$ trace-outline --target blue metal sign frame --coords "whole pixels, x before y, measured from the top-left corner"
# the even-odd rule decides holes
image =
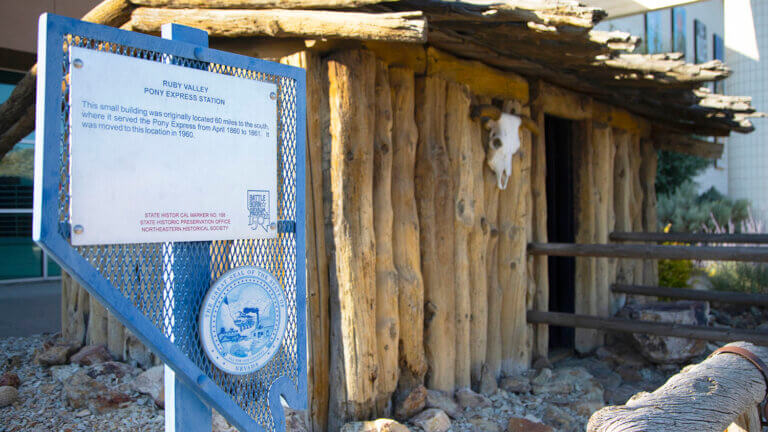
[[[174,41],[49,14],[43,14],[39,21],[37,94],[33,238],[70,274],[176,373],[176,379],[209,407],[214,408],[238,429],[252,431],[285,430],[285,421],[281,398],[295,409],[307,409],[306,297],[305,282],[305,153],[306,103],[305,70],[298,68],[207,48],[207,39],[196,30],[173,25]],[[268,383],[258,383],[247,388],[251,393],[223,389],[220,385],[222,373],[196,361],[155,322],[142,311],[139,299],[126,294],[126,286],[137,282],[126,281],[116,266],[107,275],[102,267],[111,265],[108,256],[93,258],[93,248],[73,247],[69,242],[66,212],[67,203],[62,201],[67,164],[63,155],[69,124],[61,108],[67,103],[65,91],[68,71],[61,66],[67,62],[67,42],[75,40],[97,41],[112,50],[120,45],[119,54],[140,51],[216,66],[219,73],[230,73],[232,68],[292,81],[295,103],[290,114],[292,150],[282,161],[282,173],[289,175],[291,196],[291,218],[278,222],[278,231],[288,238],[262,254],[269,254],[270,262],[286,263],[283,277],[295,290],[294,340],[291,349],[290,377],[283,373],[285,365],[276,366],[268,376],[277,378]],[[255,389],[263,389],[263,402],[268,404],[269,421],[259,421],[245,409],[255,410],[247,398],[255,394]],[[186,268],[175,263],[174,270],[202,273],[204,279],[212,277],[207,262],[202,269],[198,268],[202,254],[198,254]],[[197,247],[201,250],[216,250],[212,242],[166,243],[162,249]],[[183,304],[176,320],[196,320],[197,316],[186,316],[199,305]],[[176,290],[186,294],[185,278],[179,274],[171,274],[178,280]],[[176,302],[183,302],[190,296],[180,295]],[[183,253],[177,251],[176,261],[184,259]],[[146,245],[129,245],[132,251]],[[251,253],[249,249],[241,249],[241,254]],[[110,245],[103,245],[104,250],[112,250]]]

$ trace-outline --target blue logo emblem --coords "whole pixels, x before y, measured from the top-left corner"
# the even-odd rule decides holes
[[[287,302],[286,297],[279,283],[272,274],[262,268],[253,266],[244,266],[229,271],[214,283],[203,301],[200,318],[200,329],[201,341],[204,351],[213,364],[225,372],[237,375],[250,374],[264,367],[279,350],[285,333],[287,321]]]
[[[247,190],[247,203],[249,214],[249,225],[253,231],[261,228],[266,232],[268,232],[268,226],[270,219],[269,196],[269,190]]]

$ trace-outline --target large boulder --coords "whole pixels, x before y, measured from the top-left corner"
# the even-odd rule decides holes
[[[131,397],[123,393],[108,388],[102,383],[87,375],[86,371],[79,371],[68,378],[64,381],[63,392],[64,397],[69,406],[74,409],[79,410],[86,408],[92,413],[99,414],[119,408],[133,401]]]
[[[419,427],[425,432],[446,432],[451,429],[451,423],[449,418],[446,413],[439,409],[431,408],[421,412],[421,413],[411,419],[410,422]]]
[[[707,302],[689,301],[680,301],[676,302],[657,302],[645,304],[629,304],[620,312],[621,316],[638,321],[643,321],[689,325],[706,326],[709,320],[709,306]],[[660,336],[637,333],[633,333],[632,337],[637,344],[642,355],[647,359],[655,363],[663,364],[672,363],[683,363],[694,357],[702,354],[706,348],[706,341],[674,337]]]
[[[410,429],[394,420],[384,418],[371,421],[364,421],[347,423],[341,428],[341,432],[410,432]]]
[[[132,383],[132,387],[134,391],[150,396],[158,408],[164,408],[164,366],[160,365],[151,368],[143,372],[136,377]]]
[[[423,410],[425,406],[427,397],[427,389],[423,385],[415,388],[409,392],[398,395],[395,401],[394,418],[401,420],[406,420]]]

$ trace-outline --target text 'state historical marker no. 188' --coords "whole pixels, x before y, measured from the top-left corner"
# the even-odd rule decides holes
[[[166,363],[166,427],[175,430],[210,431],[211,407],[216,409],[241,430],[278,431],[285,427],[282,401],[296,409],[307,409],[304,196],[305,75],[302,69],[209,49],[205,32],[176,25],[163,26],[163,39],[52,15],[40,17],[36,133],[34,239],[116,317]]]

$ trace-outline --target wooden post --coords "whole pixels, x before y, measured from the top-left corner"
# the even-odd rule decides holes
[[[617,231],[610,234],[609,238],[613,241],[653,242],[658,243],[729,243],[764,244],[768,244],[768,234],[724,234],[702,233],[671,233],[649,232],[621,232]]]
[[[526,225],[526,190],[530,185],[526,183],[525,162],[525,152],[530,150],[530,132],[520,130],[521,148],[512,158],[512,170],[506,189],[500,192],[498,209],[500,233],[498,248],[498,275],[502,290],[501,318],[502,372],[508,375],[514,375],[527,370],[530,364],[530,341],[528,337],[528,327],[524,318],[526,307],[528,285],[527,272],[527,258],[525,252],[525,245],[527,240]],[[521,113],[521,104],[508,102],[507,110]]]
[[[399,321],[397,275],[394,265],[392,236],[393,232],[392,181],[392,134],[393,120],[391,94],[387,65],[377,60],[376,69],[375,98],[375,124],[373,188],[374,225],[376,241],[376,329],[379,371],[377,382],[377,412],[379,416],[391,416],[391,397],[396,388],[399,377],[398,355],[399,333]]]
[[[669,297],[673,298],[745,305],[763,307],[768,307],[768,295],[762,294],[754,294],[708,290],[700,290],[662,286],[631,285],[617,284],[613,284],[611,288],[613,292],[620,292],[637,295]]]
[[[725,247],[686,246],[625,244],[589,244],[551,243],[543,244],[531,242],[528,246],[528,253],[536,255],[590,257],[614,257],[638,259],[673,259],[678,260],[685,259],[734,261],[747,262],[768,262],[768,248],[762,247]]]
[[[305,68],[307,72],[307,105],[324,115],[307,115],[307,153],[306,200],[307,262],[308,276],[307,285],[309,313],[309,324],[308,333],[310,350],[308,372],[310,387],[310,415],[313,431],[321,431],[325,429],[328,419],[330,343],[329,285],[328,260],[326,250],[324,231],[322,153],[322,138],[328,127],[320,119],[328,116],[328,87],[327,72],[317,54],[307,51],[303,51],[281,59],[282,63]]]
[[[615,145],[614,174],[613,180],[614,186],[614,198],[615,230],[620,231],[632,231],[630,210],[631,192],[629,155],[629,137],[627,132],[614,128],[613,140]],[[629,284],[634,283],[633,270],[628,259],[617,259],[615,270],[615,282]],[[611,315],[615,314],[626,302],[626,294],[613,294],[611,298]]]
[[[405,68],[390,68],[390,86],[392,94],[393,122],[392,203],[393,211],[397,216],[394,220],[392,237],[394,262],[397,272],[399,320],[401,324],[400,329],[399,355],[400,375],[398,390],[404,394],[423,383],[427,367],[424,351],[424,287],[421,270],[419,215],[417,211],[414,185],[417,142],[419,134],[415,119],[415,83],[413,71]]]
[[[453,199],[450,170],[445,147],[445,114],[446,82],[439,78],[429,76],[416,80],[416,117],[419,133],[415,176],[416,196],[419,217],[422,266],[425,290],[425,348],[428,365],[427,387],[453,392],[455,380],[455,306],[453,240]]]
[[[593,140],[592,145],[594,161],[594,191],[596,212],[595,217],[595,241],[599,243],[607,243],[609,234],[613,229],[613,208],[614,192],[613,188],[615,148],[612,137],[612,129],[607,125],[599,125],[593,122]],[[613,271],[616,259],[612,258],[596,258],[596,284],[594,288],[596,293],[596,300],[595,311],[598,316],[610,316],[610,285],[613,281]]]
[[[475,217],[469,240],[470,284],[471,318],[470,322],[471,382],[473,389],[479,390],[481,385],[483,366],[486,362],[488,305],[487,246],[490,232],[486,217],[484,176],[485,154],[482,126],[479,120],[470,123],[470,137],[471,171],[473,178],[473,193]]]
[[[332,214],[335,251],[335,271],[338,284],[340,335],[331,343],[340,345],[343,357],[345,400],[337,421],[368,418],[373,414],[378,373],[375,322],[375,242],[373,220],[373,172],[375,87],[376,61],[372,53],[360,50],[336,52],[328,61],[331,148],[330,170],[332,199]]]
[[[487,258],[487,305],[488,305],[486,361],[488,375],[495,381],[501,376],[501,349],[502,341],[501,330],[502,290],[499,275],[499,257],[498,246],[500,234],[499,225],[499,205],[500,193],[495,175],[488,165],[484,163],[483,172],[483,180],[485,200],[485,211],[489,233],[486,252]],[[481,98],[480,102],[484,102]]]
[[[535,102],[532,106],[532,119],[536,122],[541,133],[535,135],[531,153],[532,158],[531,177],[532,210],[533,218],[533,242],[548,242],[547,225],[546,167],[546,146],[544,110]],[[536,286],[533,309],[543,311],[549,311],[549,292],[548,257],[534,257],[534,275]],[[548,358],[549,332],[549,327],[545,324],[537,324],[534,331],[533,358]]]
[[[630,134],[630,162],[631,194],[630,209],[632,228],[636,231],[643,231],[643,207],[644,193],[641,178],[642,155],[639,136],[635,134]],[[633,280],[635,284],[642,284],[644,277],[643,275],[644,265],[642,260],[632,260],[633,272]],[[635,300],[646,303],[649,299],[640,297]]]
[[[62,305],[66,310],[66,327],[64,327],[64,315],[62,322],[62,335],[65,340],[72,341],[81,344],[86,343],[87,328],[87,324],[89,316],[90,300],[88,292],[81,286],[66,272],[62,272]]]
[[[586,120],[581,123],[579,133],[580,139],[574,150],[574,166],[578,167],[575,174],[576,180],[575,188],[576,224],[576,243],[594,243],[596,222],[595,183],[595,159],[593,149],[593,129],[591,120]],[[597,315],[596,268],[596,259],[591,257],[576,258],[575,279],[575,313],[580,314]],[[603,335],[595,330],[575,329],[575,349],[579,352],[583,353],[591,351],[601,345],[603,341]]]
[[[470,284],[469,235],[474,223],[474,175],[472,171],[473,156],[471,152],[470,131],[471,133],[470,106],[471,101],[468,88],[463,85],[451,82],[447,86],[445,115],[446,135],[446,146],[451,164],[450,174],[454,183],[454,195],[452,202],[454,249],[455,326],[456,330],[455,348],[456,352],[455,377],[455,386],[461,388],[471,386],[470,321],[471,311]]]
[[[101,344],[106,345],[108,340],[108,311],[100,304],[96,298],[91,296],[89,299],[89,313],[87,337],[87,343],[90,345]]]
[[[641,178],[643,194],[642,221],[642,230],[645,232],[654,232],[658,230],[657,213],[657,204],[655,188],[655,184],[658,160],[658,156],[652,141],[642,139],[641,144],[642,157],[641,172]],[[658,284],[658,262],[655,260],[645,260],[643,263],[643,283],[647,285],[654,285]]]
[[[703,362],[687,368],[671,378],[661,387],[652,393],[642,393],[629,400],[626,405],[606,407],[592,415],[587,428],[588,432],[600,432],[638,430],[653,432],[679,432],[688,431],[717,432],[722,431],[744,414],[750,414],[766,395],[766,382],[759,370],[745,358],[735,354],[723,353],[708,358]],[[768,362],[768,348],[737,341],[731,345],[749,350],[764,362]]]

